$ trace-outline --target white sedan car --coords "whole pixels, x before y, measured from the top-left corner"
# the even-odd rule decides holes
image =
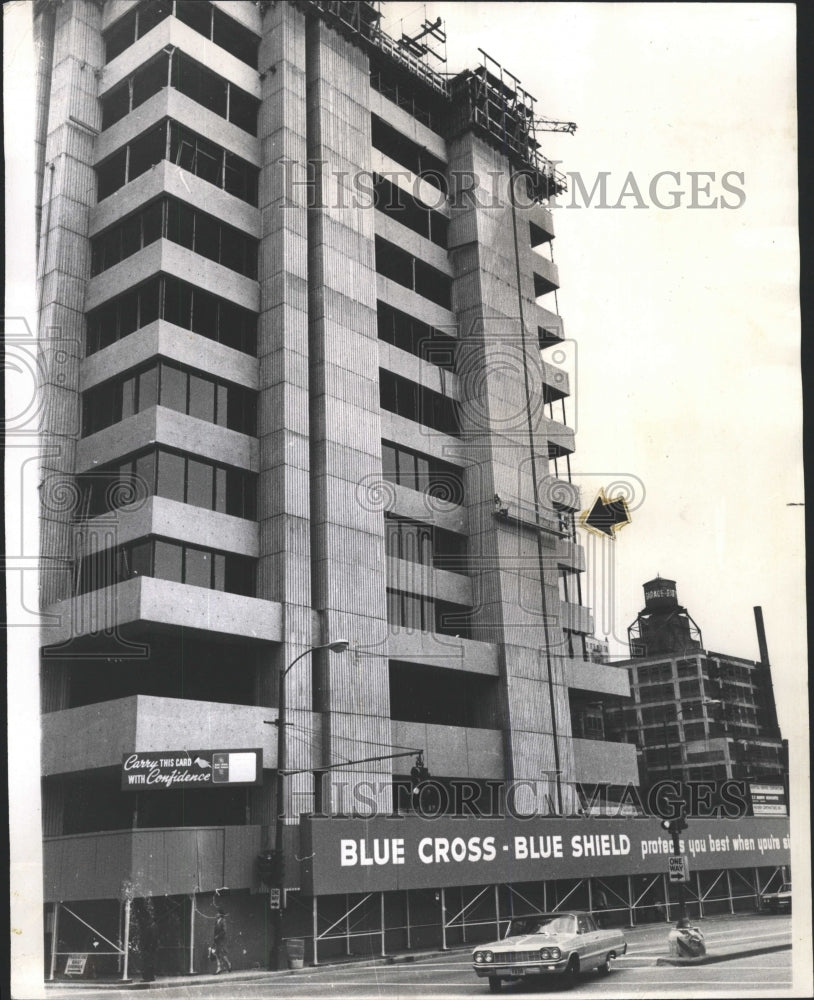
[[[581,972],[597,968],[602,975],[610,973],[612,960],[627,952],[627,944],[620,930],[598,928],[591,914],[583,911],[569,911],[540,915],[512,922],[503,940],[475,948],[472,956],[474,972],[480,977],[487,977],[491,992],[499,991],[503,981],[512,981],[530,977],[557,975],[573,983]]]

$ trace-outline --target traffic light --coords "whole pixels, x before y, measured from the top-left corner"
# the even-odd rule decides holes
[[[277,853],[271,850],[263,850],[257,857],[257,868],[259,879],[263,884],[270,885],[274,882],[279,873],[279,863]]]
[[[417,793],[419,785],[430,778],[430,773],[428,769],[424,764],[423,757],[420,753],[416,759],[415,764],[411,770],[410,775],[413,795]]]
[[[662,819],[661,824],[662,828],[671,833],[679,833],[687,828],[686,816],[683,810],[677,817],[670,819]]]

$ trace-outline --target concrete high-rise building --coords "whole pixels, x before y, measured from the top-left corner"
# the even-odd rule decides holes
[[[420,42],[390,39],[371,3],[154,0],[35,0],[33,11],[38,59],[37,162],[40,337],[44,372],[42,483],[42,784],[47,975],[64,973],[67,955],[91,952],[97,973],[122,975],[151,918],[160,927],[159,969],[180,972],[204,969],[216,899],[228,900],[234,966],[267,966],[276,925],[263,859],[280,846],[286,851],[283,935],[308,934],[325,949],[350,947],[342,914],[363,905],[317,888],[300,841],[303,814],[322,815],[320,830],[347,829],[341,815],[413,809],[409,775],[419,755],[442,790],[464,781],[481,793],[516,783],[523,811],[576,814],[585,789],[636,781],[636,748],[572,720],[602,697],[628,695],[628,673],[585,656],[592,615],[579,599],[584,557],[573,523],[581,501],[570,479],[569,379],[557,362],[565,331],[558,312],[553,217],[545,203],[564,183],[538,149],[534,100],[492,59],[450,78],[434,70]],[[445,869],[440,907],[424,876],[381,895],[381,926],[413,946],[447,932]],[[282,723],[286,765],[277,802],[278,723]],[[285,719],[277,719],[281,676],[285,685]]]
[[[754,661],[704,649],[701,631],[678,600],[675,581],[659,577],[644,584],[645,606],[629,629],[631,658],[616,664],[630,671],[631,702],[625,706],[617,700],[610,709],[608,732],[641,745],[644,783],[669,778],[693,781],[721,781],[727,779],[773,779],[782,783],[788,766],[778,724],[761,608],[754,608],[760,660]]]

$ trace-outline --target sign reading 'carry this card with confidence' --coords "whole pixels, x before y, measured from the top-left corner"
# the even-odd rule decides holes
[[[188,789],[217,786],[262,785],[262,749],[231,750],[160,751],[136,752],[124,755],[122,761],[122,790],[166,790],[172,788]]]

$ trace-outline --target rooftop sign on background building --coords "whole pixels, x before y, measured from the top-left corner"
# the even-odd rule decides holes
[[[309,895],[457,886],[595,876],[604,877],[667,871],[673,840],[662,830],[658,816],[641,819],[565,819],[548,817],[491,819],[445,817],[434,819],[417,817],[335,818],[303,816],[301,821],[302,889]],[[735,819],[690,819],[679,845],[692,870],[777,866],[790,864],[789,819],[745,818]]]
[[[124,755],[122,761],[122,790],[166,790],[172,788],[188,789],[217,786],[258,785],[262,783],[262,749],[239,750],[179,750],[136,752]]]

